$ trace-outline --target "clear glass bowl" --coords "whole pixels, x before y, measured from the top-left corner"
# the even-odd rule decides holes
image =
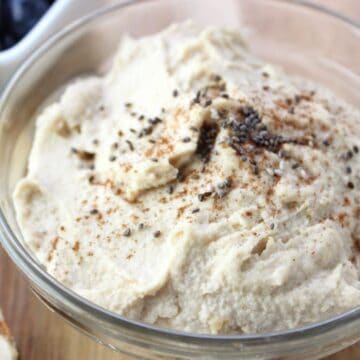
[[[360,339],[360,311],[359,307],[337,317],[299,329],[276,333],[230,336],[215,336],[184,333],[159,328],[127,319],[96,306],[67,289],[46,273],[24,245],[16,220],[11,196],[16,181],[24,175],[32,137],[32,129],[34,114],[47,99],[72,78],[89,73],[101,73],[107,68],[120,36],[124,32],[139,36],[156,32],[170,24],[190,18],[201,25],[216,25],[237,26],[241,23],[245,26],[250,48],[265,59],[282,66],[290,72],[310,78],[330,88],[341,97],[358,106],[360,102],[360,33],[359,26],[337,14],[310,5],[302,1],[256,0],[150,0],[146,1],[128,1],[95,13],[70,26],[46,43],[32,55],[10,81],[2,96],[0,103],[0,223],[2,244],[17,266],[25,275],[35,292],[45,304],[87,334],[117,351],[144,359],[167,358],[187,359],[206,358],[240,359],[271,359],[278,358],[305,359],[318,358],[342,349]]]

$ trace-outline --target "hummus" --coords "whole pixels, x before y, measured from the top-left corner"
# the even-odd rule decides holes
[[[7,325],[4,320],[2,313],[0,309],[0,358],[3,360],[16,360],[18,357],[17,351],[16,351],[14,343]]]
[[[26,242],[49,273],[72,290],[99,305],[130,318],[180,330],[214,334],[255,333],[292,328],[330,317],[360,305],[360,119],[359,112],[327,91],[303,80],[291,77],[249,53],[239,32],[218,28],[200,29],[189,23],[172,26],[159,34],[139,39],[124,36],[109,72],[104,77],[91,77],[74,81],[58,101],[44,109],[37,119],[35,136],[26,177],[19,182],[14,197],[18,220]]]

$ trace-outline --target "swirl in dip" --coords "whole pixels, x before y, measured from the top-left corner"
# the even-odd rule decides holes
[[[45,108],[37,119],[36,131],[26,177],[19,182],[14,195],[18,219],[26,242],[50,274],[80,295],[106,308],[131,318],[162,326],[189,331],[218,334],[237,333],[255,333],[291,328],[330,317],[360,304],[360,113],[327,91],[303,80],[291,77],[258,59],[248,51],[239,32],[218,28],[209,28],[202,31],[190,23],[172,26],[161,33],[141,39],[123,37],[111,69],[105,76],[80,79],[69,85],[59,101]]]

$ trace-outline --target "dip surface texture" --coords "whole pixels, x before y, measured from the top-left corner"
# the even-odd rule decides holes
[[[201,31],[189,23],[173,26],[161,33],[141,39],[123,37],[111,69],[105,76],[77,80],[68,87],[59,101],[49,106],[39,115],[26,178],[19,182],[14,195],[18,219],[26,242],[50,274],[77,293],[106,308],[133,319],[181,330],[215,334],[254,333],[291,328],[330,317],[360,305],[360,113],[323,89],[290,76],[252,56],[238,32],[215,28]]]

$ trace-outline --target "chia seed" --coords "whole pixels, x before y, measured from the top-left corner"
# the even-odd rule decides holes
[[[211,105],[212,104],[212,100],[211,99],[207,99],[209,100],[206,100],[204,106],[207,107]]]
[[[130,140],[126,140],[126,142],[128,145],[130,150],[133,151],[134,151],[134,147],[131,141]]]
[[[123,236],[128,237],[131,235],[131,230],[132,229],[128,228],[123,232]]]
[[[205,193],[198,194],[198,198],[200,202],[202,202],[212,195],[212,192],[203,192]]]
[[[347,187],[350,189],[354,189],[355,185],[354,187],[354,183],[350,181],[350,182],[347,183]]]

